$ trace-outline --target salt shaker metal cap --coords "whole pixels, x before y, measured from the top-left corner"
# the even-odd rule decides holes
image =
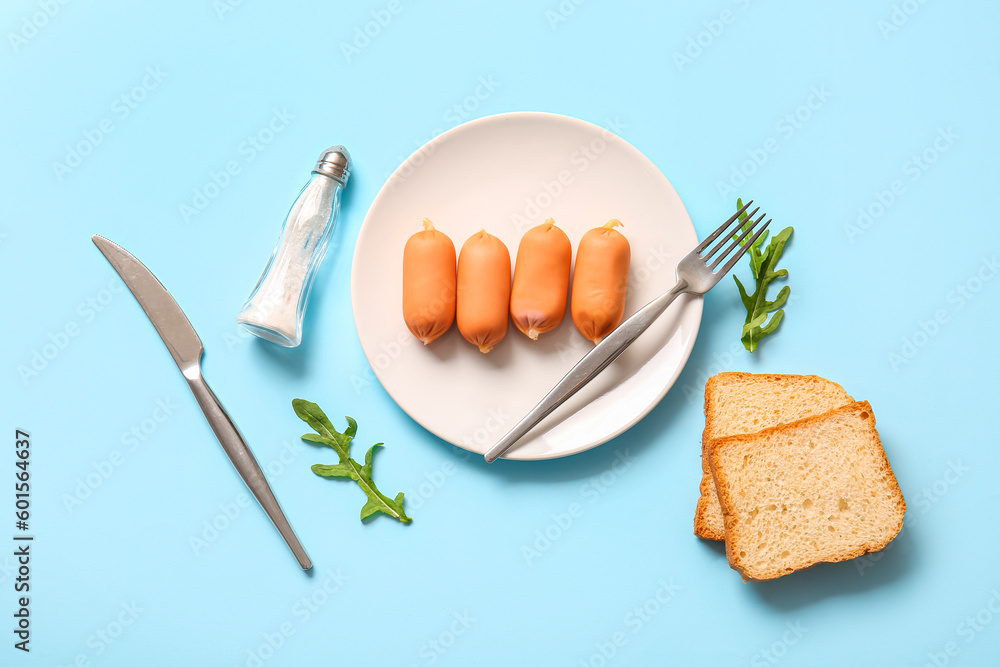
[[[337,145],[329,148],[322,153],[316,165],[313,170],[313,173],[320,173],[335,179],[339,181],[342,186],[346,186],[351,170],[351,158],[349,153],[345,147],[341,145]]]
[[[338,145],[329,148],[321,154],[309,180],[292,206],[283,224],[278,241],[262,275],[237,318],[238,324],[252,334],[286,347],[294,347],[300,344],[305,310],[315,277],[326,251],[339,209],[341,194],[351,172],[351,158],[345,147]]]

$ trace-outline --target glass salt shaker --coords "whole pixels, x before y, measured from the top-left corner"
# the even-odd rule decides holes
[[[286,347],[297,347],[301,341],[303,318],[313,282],[326,251],[340,205],[341,194],[350,174],[351,160],[347,149],[338,145],[324,151],[312,171],[311,177],[292,206],[284,222],[277,244],[263,273],[237,318],[237,323],[252,334]]]

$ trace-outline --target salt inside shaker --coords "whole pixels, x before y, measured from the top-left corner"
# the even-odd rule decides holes
[[[324,151],[313,170],[311,177],[292,206],[285,220],[276,246],[259,280],[237,318],[237,323],[252,334],[286,347],[295,347],[301,343],[303,318],[313,282],[326,251],[340,205],[341,194],[350,174],[351,160],[347,149],[338,145]]]

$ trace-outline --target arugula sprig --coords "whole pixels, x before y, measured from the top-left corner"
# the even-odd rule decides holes
[[[756,290],[749,295],[738,277],[734,274],[742,301],[747,310],[747,314],[741,338],[745,348],[752,353],[756,350],[760,340],[764,337],[776,331],[783,318],[784,312],[783,308],[790,294],[790,289],[788,285],[783,286],[774,300],[767,301],[767,290],[771,283],[778,278],[788,277],[787,269],[774,270],[776,265],[794,231],[793,227],[787,227],[771,239],[767,247],[761,249],[770,232],[766,231],[750,246],[748,252],[752,275],[756,282]],[[733,238],[738,238],[749,226],[752,221],[744,211],[740,216],[740,227]],[[749,236],[740,243],[745,247],[752,237]],[[738,209],[743,207],[742,199],[738,199],[737,204]],[[768,322],[768,316],[773,314]]]
[[[404,513],[404,492],[398,493],[394,500],[380,493],[372,478],[373,453],[384,444],[376,443],[367,451],[363,466],[350,457],[350,445],[357,431],[357,423],[352,417],[346,417],[348,426],[343,433],[337,431],[323,411],[317,404],[301,399],[293,399],[292,404],[295,414],[317,432],[301,435],[302,440],[328,446],[336,451],[339,457],[339,463],[330,465],[318,464],[311,466],[311,470],[319,476],[328,477],[348,478],[356,482],[365,493],[368,499],[361,511],[360,517],[362,521],[379,512],[383,513],[407,524],[413,520]]]

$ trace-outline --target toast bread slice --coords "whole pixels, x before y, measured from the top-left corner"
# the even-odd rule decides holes
[[[727,557],[731,566],[747,581],[767,581],[824,562],[839,562],[883,549],[901,531],[906,504],[881,443],[870,404],[866,401],[853,403],[802,420],[753,433],[716,439],[710,449],[709,462],[723,511]]]
[[[706,382],[705,407],[706,422],[702,445],[702,476],[694,523],[694,534],[701,538],[722,541],[725,536],[722,511],[709,467],[708,452],[712,440],[720,437],[750,433],[825,412],[833,408],[852,403],[854,399],[838,384],[814,375],[757,374],[734,372],[714,375]]]

